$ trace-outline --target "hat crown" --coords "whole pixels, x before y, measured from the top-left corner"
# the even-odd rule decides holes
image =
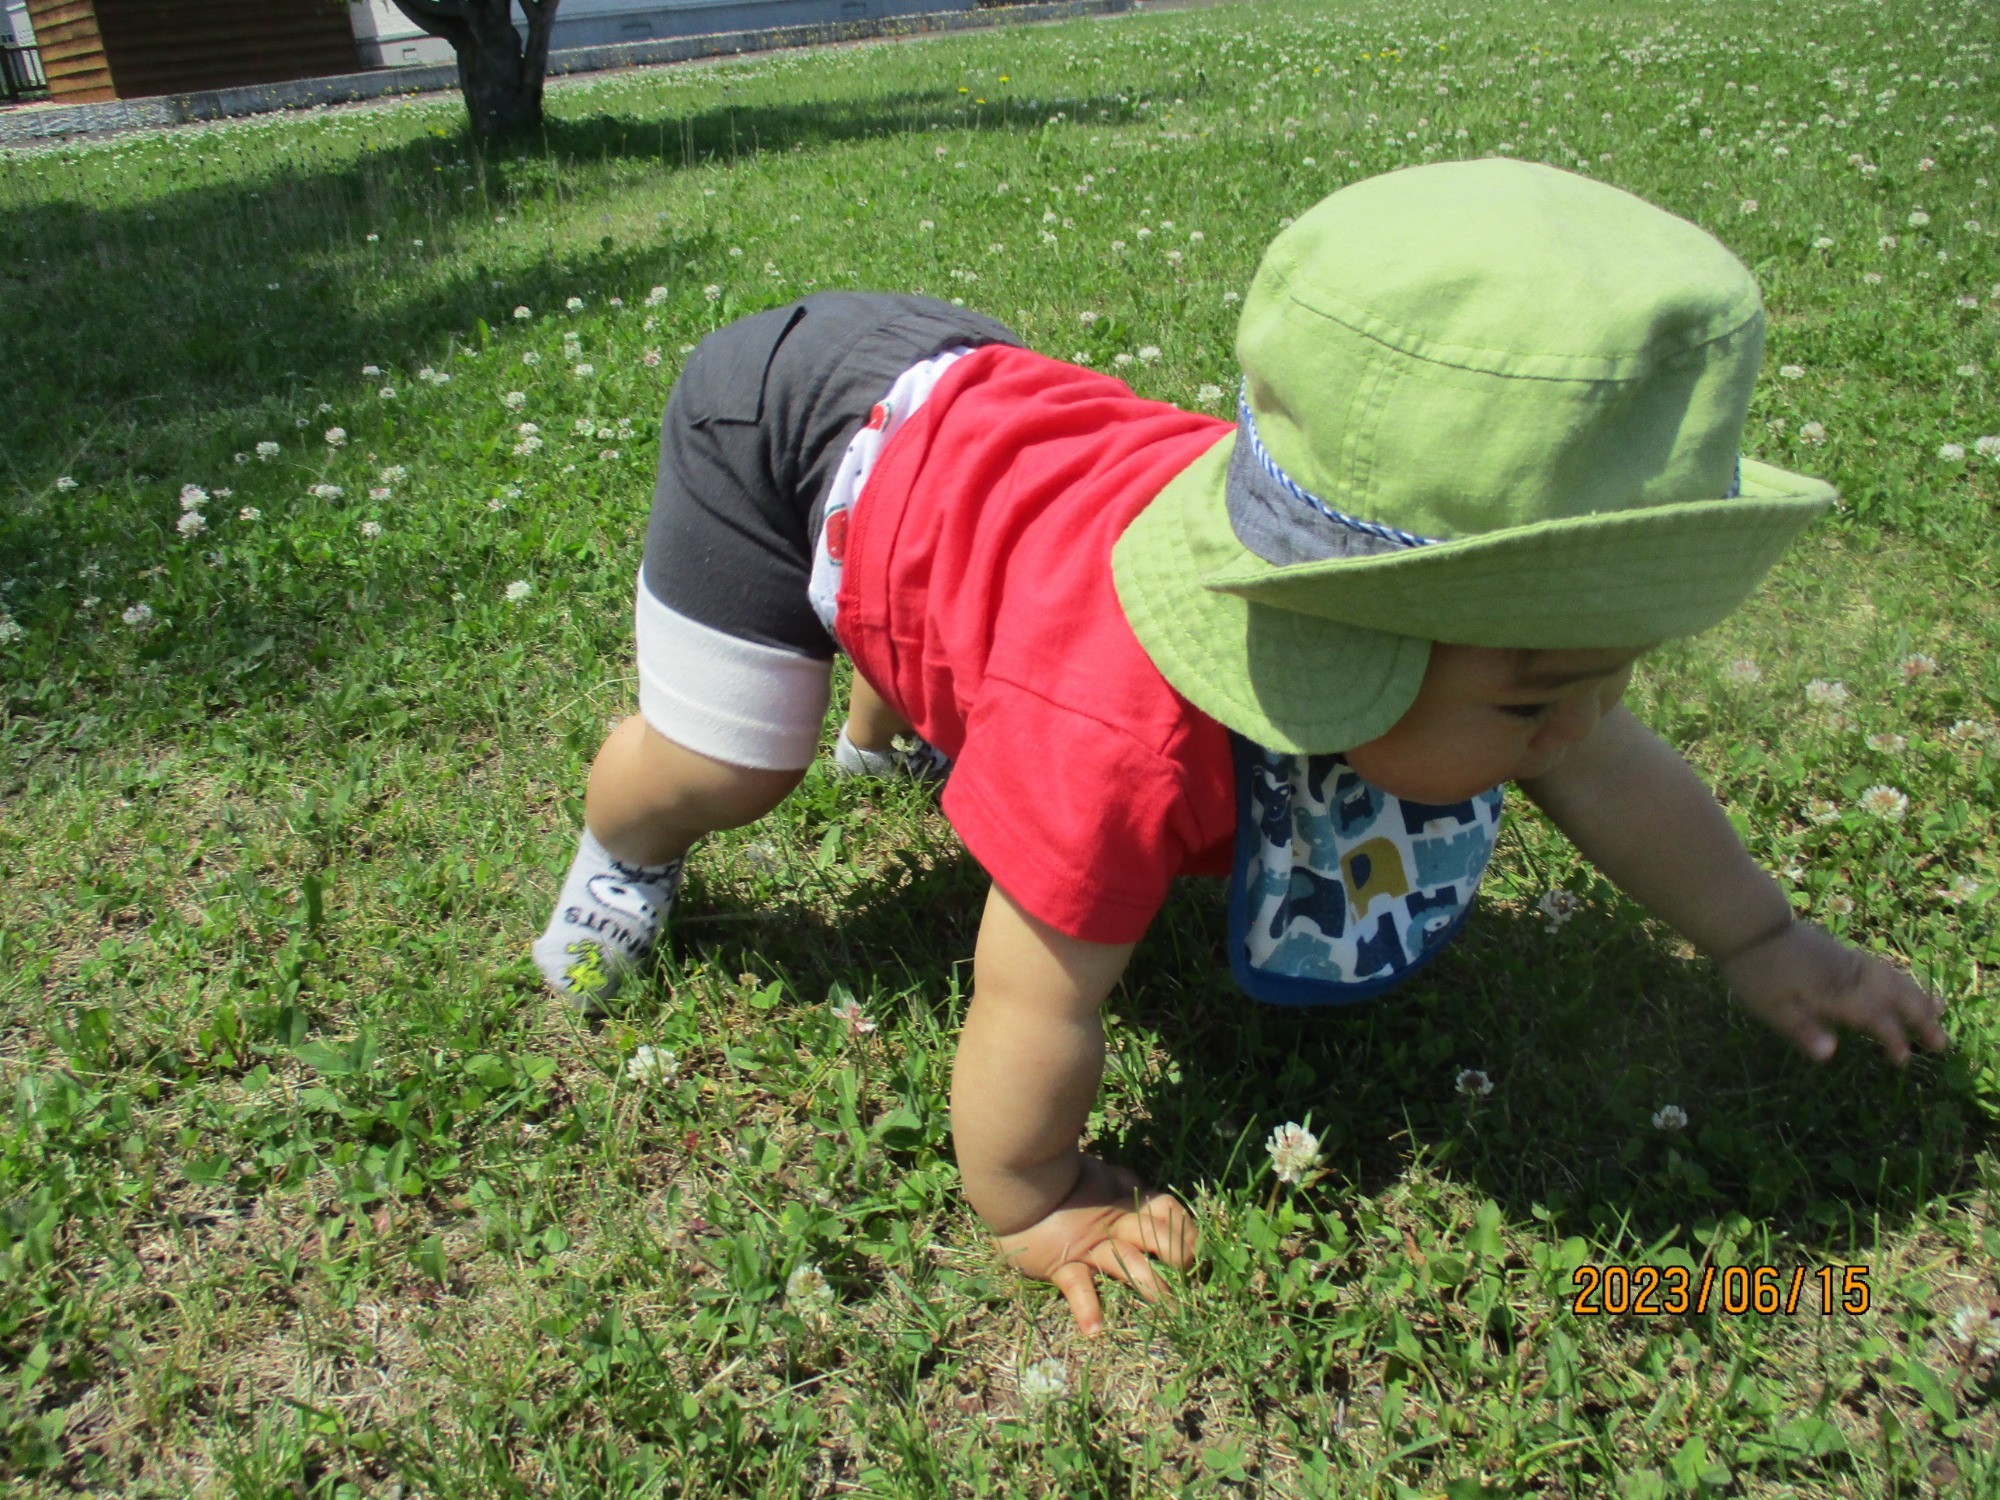
[[[1720,497],[1729,485],[1762,345],[1762,312],[1755,281],[1736,257],[1703,230],[1616,188],[1543,165],[1495,159],[1415,167],[1359,182],[1324,199],[1272,242],[1246,299],[1237,346],[1259,432],[1272,457],[1302,486],[1348,514],[1440,539],[1470,536],[1543,520]]]

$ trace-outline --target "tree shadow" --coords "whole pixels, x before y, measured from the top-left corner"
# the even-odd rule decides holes
[[[678,349],[725,317],[800,294],[798,287],[746,306],[704,301],[700,287],[717,276],[721,230],[696,224],[614,222],[592,241],[573,230],[627,188],[620,162],[677,173],[714,160],[808,153],[948,123],[994,132],[1028,131],[1042,116],[996,111],[968,120],[954,91],[936,89],[778,104],[717,103],[684,115],[551,118],[541,139],[480,156],[464,136],[423,136],[340,159],[305,140],[257,168],[218,167],[168,153],[149,198],[84,187],[69,202],[15,203],[0,218],[0,319],[52,333],[14,344],[0,380],[11,431],[0,460],[0,575],[14,580],[9,611],[52,650],[45,677],[4,699],[16,743],[91,748],[141,724],[148,735],[240,710],[322,699],[368,678],[380,713],[324,727],[338,738],[431,714],[429,684],[385,670],[385,647],[453,629],[446,579],[498,564],[476,536],[448,536],[423,556],[378,549],[363,573],[324,546],[266,549],[261,576],[203,576],[211,538],[183,545],[173,498],[184,483],[239,488],[245,500],[353,528],[358,497],[300,500],[329,458],[316,439],[325,425],[354,429],[353,450],[379,447],[387,464],[418,423],[464,421],[464,407],[424,402],[413,372],[431,364],[470,379],[472,352],[508,362],[547,324],[514,324],[517,303],[547,315],[581,290],[594,305],[662,283],[676,292],[670,305],[625,314],[659,319],[660,369],[622,374],[653,413],[663,408]],[[567,524],[560,562],[579,591],[629,590],[650,484],[635,473],[618,477],[618,506],[596,513],[553,488],[534,525],[540,539]],[[143,636],[77,627],[76,598],[101,593],[113,612],[149,590],[132,582],[161,569],[182,616]],[[441,448],[465,456],[461,487],[498,486],[524,468],[488,435]],[[476,238],[497,213],[551,230],[539,249]],[[129,712],[87,728],[69,708],[116,692]],[[271,469],[237,466],[262,441],[281,441],[286,453]],[[651,466],[650,420],[633,431],[627,467]],[[1095,98],[1066,103],[1123,120],[1126,104]],[[375,389],[387,380],[402,387],[394,417]],[[74,503],[52,488],[58,473],[82,483]],[[624,632],[606,627],[602,644],[616,650]]]

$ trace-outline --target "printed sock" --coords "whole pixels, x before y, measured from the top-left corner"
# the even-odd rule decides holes
[[[535,960],[548,985],[585,1009],[616,994],[625,972],[639,966],[653,951],[684,874],[684,857],[651,867],[634,866],[611,857],[586,826],[548,926],[532,947]]]

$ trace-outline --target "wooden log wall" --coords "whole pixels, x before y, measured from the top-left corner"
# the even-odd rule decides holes
[[[360,71],[362,66],[344,0],[42,0],[27,0],[54,100],[68,102],[174,94]]]

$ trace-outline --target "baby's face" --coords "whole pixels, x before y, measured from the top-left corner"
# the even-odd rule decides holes
[[[1454,803],[1510,780],[1532,779],[1556,768],[1571,746],[1588,737],[1620,700],[1640,651],[1630,649],[1525,651],[1434,642],[1420,691],[1409,709],[1385,735],[1345,752],[1350,766],[1368,782],[1400,797],[1426,803]]]

